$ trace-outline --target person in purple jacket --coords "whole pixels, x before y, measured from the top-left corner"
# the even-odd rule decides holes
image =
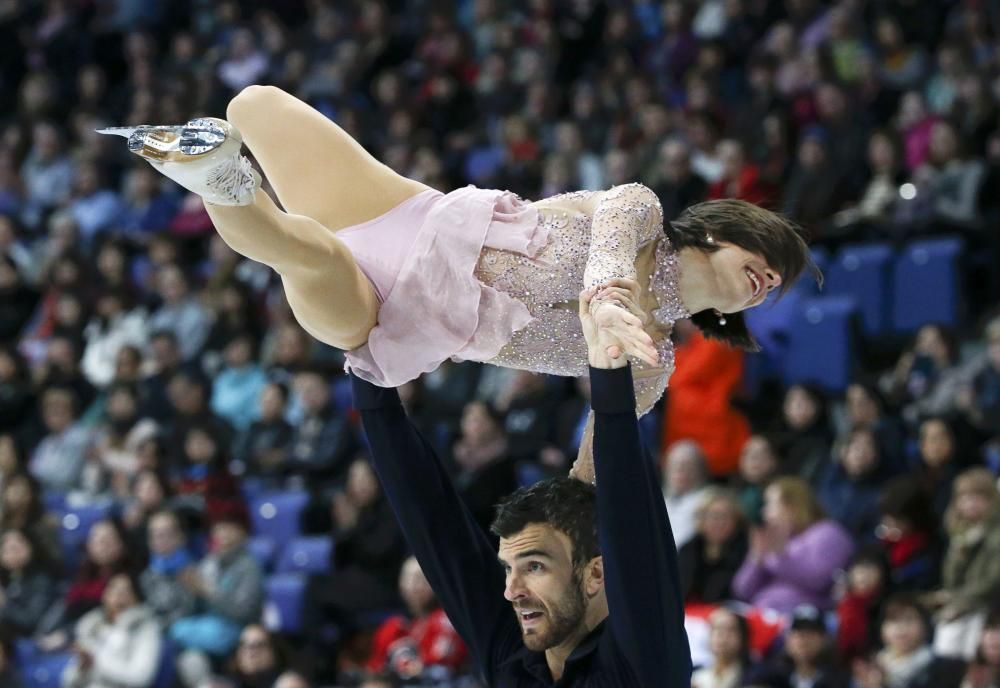
[[[764,526],[751,532],[751,551],[734,578],[732,588],[735,595],[757,607],[788,613],[803,604],[812,604],[824,610],[832,606],[831,593],[835,572],[844,568],[853,554],[854,544],[849,534],[837,523],[826,518],[813,492],[806,482],[798,478],[786,477],[772,482],[765,491]]]

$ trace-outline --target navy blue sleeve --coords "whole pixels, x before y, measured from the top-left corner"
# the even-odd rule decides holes
[[[395,390],[375,386],[352,376],[354,403],[361,416],[371,449],[373,464],[405,537],[450,620],[470,648],[473,658],[484,675],[489,679],[509,644],[519,636],[516,619],[504,597],[505,577],[494,548],[461,499],[443,465],[430,446],[409,421]]]
[[[597,486],[600,544],[604,563],[605,585],[609,608],[609,626],[616,642],[638,680],[638,685],[689,688],[692,668],[684,618],[676,549],[660,486],[653,465],[643,448],[635,410],[635,399],[631,367],[613,370],[591,369],[592,404],[595,415],[593,448]]]

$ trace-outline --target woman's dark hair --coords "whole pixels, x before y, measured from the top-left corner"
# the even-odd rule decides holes
[[[812,258],[800,227],[781,215],[739,199],[722,199],[698,203],[684,210],[679,217],[665,225],[665,233],[677,251],[690,247],[710,254],[720,250],[723,243],[729,243],[761,256],[783,278],[779,293],[784,295],[804,271],[808,270],[821,285],[822,275]],[[691,320],[707,336],[749,351],[757,351],[761,349],[749,331],[742,313],[725,314],[725,326],[711,309],[692,314]]]
[[[531,524],[546,524],[568,536],[572,544],[572,558],[574,566],[581,566],[593,558],[600,555],[597,533],[596,492],[592,485],[568,476],[561,476],[541,481],[529,487],[519,489],[507,497],[497,506],[495,518],[491,526],[491,532],[501,538],[508,538],[518,533]]]
[[[934,507],[932,498],[919,480],[910,476],[900,476],[890,481],[883,490],[879,500],[879,509],[882,514],[907,522],[916,531],[927,534],[934,534],[938,528],[939,520]]]

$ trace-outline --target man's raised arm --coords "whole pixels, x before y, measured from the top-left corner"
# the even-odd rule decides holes
[[[599,531],[611,630],[641,686],[690,687],[691,663],[678,570],[676,549],[659,483],[653,465],[642,444],[635,409],[635,396],[631,371],[624,354],[612,359],[608,352],[622,352],[589,314],[593,290],[580,295],[580,317],[588,344],[593,408],[595,415],[593,446],[596,475]]]
[[[364,428],[370,443],[374,466],[407,540],[450,620],[468,645],[480,670],[488,674],[494,665],[494,654],[510,633],[519,638],[517,624],[502,594],[505,580],[494,549],[465,506],[435,452],[409,421],[395,390],[378,387],[352,376],[355,409],[361,413]]]

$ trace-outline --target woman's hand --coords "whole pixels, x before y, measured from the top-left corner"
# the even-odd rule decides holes
[[[611,301],[620,305],[638,318],[644,327],[650,324],[653,320],[652,316],[641,309],[641,288],[635,280],[623,278],[615,278],[599,286],[599,290],[594,300],[598,302]]]
[[[659,365],[659,355],[651,336],[644,330],[642,320],[622,304],[627,298],[617,293],[611,293],[606,300],[595,299],[601,288],[592,288],[580,293],[580,316],[589,352],[594,353],[601,352],[599,357],[590,356],[592,365],[599,367],[620,367],[626,364],[623,354],[631,355],[653,366]],[[613,366],[606,359],[622,364]],[[595,365],[595,360],[600,361],[602,365]]]

